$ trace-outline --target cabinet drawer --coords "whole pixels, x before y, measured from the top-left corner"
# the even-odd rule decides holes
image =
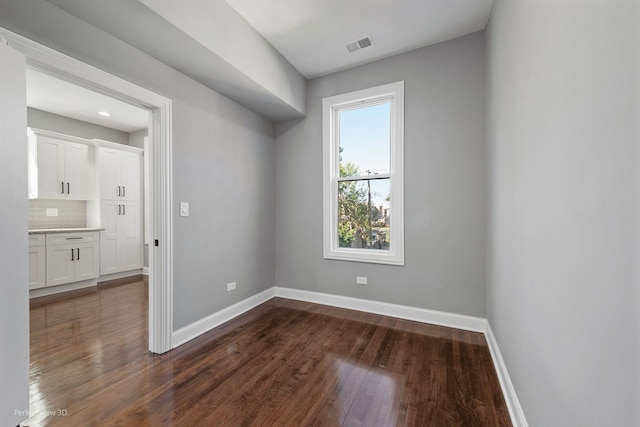
[[[29,235],[28,237],[29,247],[33,247],[44,246],[46,241],[45,236],[44,234],[35,234],[33,235]]]
[[[59,245],[72,243],[77,242],[87,243],[92,242],[98,242],[98,232],[76,232],[72,233],[64,233],[46,234],[46,245]]]

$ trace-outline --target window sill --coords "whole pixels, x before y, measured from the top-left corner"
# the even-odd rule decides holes
[[[380,250],[370,249],[361,250],[355,249],[333,249],[335,250],[325,251],[324,255],[324,259],[368,263],[381,264],[399,266],[404,266],[404,257],[400,254],[393,252],[386,251],[382,254]]]

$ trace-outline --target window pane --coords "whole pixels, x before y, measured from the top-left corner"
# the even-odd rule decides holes
[[[373,174],[385,174],[390,172],[390,101],[384,103],[355,109],[339,111],[340,177],[359,176]]]
[[[389,250],[391,238],[390,233],[390,211],[389,207],[390,195],[390,179],[377,179],[354,181],[343,181],[338,183],[338,238],[340,247]]]

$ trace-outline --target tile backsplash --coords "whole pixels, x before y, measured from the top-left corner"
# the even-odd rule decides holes
[[[56,228],[81,228],[86,227],[87,222],[86,213],[86,201],[74,200],[38,199],[31,199],[29,202],[29,229]],[[57,209],[57,216],[47,216],[47,209]]]

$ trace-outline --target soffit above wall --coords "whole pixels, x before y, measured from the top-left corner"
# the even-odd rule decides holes
[[[121,0],[112,0],[107,2],[100,0],[46,0],[50,3],[72,15],[118,38],[163,62],[206,86],[269,119],[276,121],[304,117],[304,93],[306,81],[275,49],[265,42],[273,51],[264,54],[273,56],[274,52],[281,58],[273,57],[275,62],[284,61],[278,65],[289,74],[275,72],[275,79],[264,73],[252,74],[246,72],[246,65],[238,62],[237,56],[230,55],[228,51],[212,51],[210,46],[205,45],[139,1]],[[222,7],[237,15],[223,0],[214,1],[188,0],[208,4],[213,8]],[[246,27],[238,30],[256,32],[242,20]],[[181,6],[189,9],[186,2],[180,2]],[[197,15],[201,11],[192,8],[191,11]]]

